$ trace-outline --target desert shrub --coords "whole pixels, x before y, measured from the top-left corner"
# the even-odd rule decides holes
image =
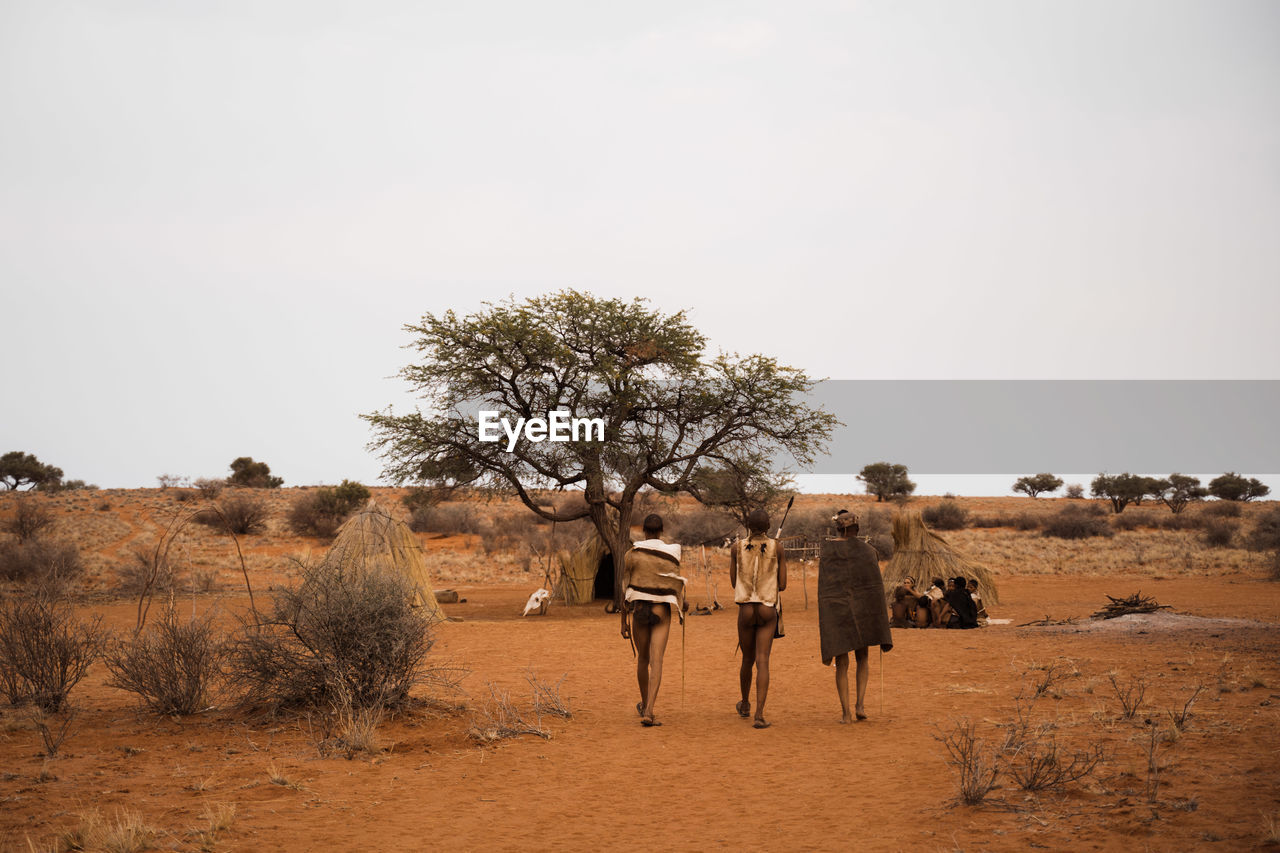
[[[226,484],[224,480],[212,478],[199,478],[193,481],[193,485],[206,497],[210,499],[215,499],[219,497]]]
[[[1239,518],[1242,514],[1242,507],[1239,502],[1229,501],[1216,501],[1202,505],[1197,514],[1201,517],[1218,518]]]
[[[1080,499],[1084,497],[1085,493],[1083,485],[1078,483],[1076,484],[1070,484],[1066,486],[1064,494],[1066,498],[1073,499]]]
[[[214,506],[201,510],[193,516],[193,520],[209,527],[238,535],[256,534],[265,529],[268,512],[267,505],[262,499],[248,495],[233,495]]]
[[[361,484],[344,480],[341,485],[334,487],[321,487],[302,494],[294,501],[289,514],[289,523],[294,532],[303,535],[310,535],[326,538],[332,537],[351,513],[365,504],[370,498],[369,490]]]
[[[664,515],[664,538],[685,546],[695,546],[703,544],[717,544],[725,538],[740,534],[742,530],[738,522],[720,511],[705,509],[692,509]]]
[[[213,610],[200,617],[182,621],[171,598],[160,618],[143,633],[109,645],[103,658],[112,676],[107,684],[137,694],[155,713],[186,715],[208,709],[216,682],[220,677],[225,645],[213,626]]]
[[[359,708],[394,705],[405,701],[411,688],[427,676],[425,664],[432,642],[428,617],[410,604],[412,592],[406,579],[386,573],[351,572],[321,564],[304,567],[300,586],[277,593],[271,616],[261,625],[246,625],[242,635],[232,643],[229,661],[229,677],[245,704],[256,707],[329,709],[336,702]]]
[[[1067,539],[1078,539],[1102,536],[1112,536],[1114,531],[1104,518],[1074,506],[1069,506],[1045,519],[1042,531],[1043,536]]]
[[[155,592],[168,592],[173,590],[177,582],[177,574],[165,550],[152,547],[135,546],[128,559],[117,566],[118,591],[127,595],[134,596],[148,590]]]
[[[959,530],[966,526],[969,516],[969,512],[954,501],[946,500],[938,504],[927,507],[921,513],[923,519],[930,527],[942,530]]]
[[[473,506],[466,503],[443,503],[433,506],[420,507],[414,511],[409,525],[414,532],[435,533],[446,535],[453,535],[477,533],[480,531],[480,520]]]
[[[54,525],[55,517],[43,503],[36,499],[25,497],[17,500],[13,514],[0,522],[0,529],[12,534],[22,543],[35,539]]]
[[[84,676],[90,666],[101,654],[106,637],[97,615],[87,622],[75,618],[70,604],[64,599],[47,596],[11,598],[0,603],[0,686],[9,702],[15,704],[29,702],[47,713],[58,713],[66,706],[69,693]]]
[[[1154,514],[1141,509],[1114,516],[1111,521],[1112,526],[1118,530],[1131,531],[1141,527],[1155,527],[1157,524]]]
[[[968,805],[978,805],[995,786],[998,772],[997,760],[993,749],[985,746],[984,741],[976,737],[976,727],[966,719],[956,722],[952,732],[935,735],[936,739],[942,742],[948,753],[947,762],[957,770],[960,801]]]
[[[1005,526],[1010,522],[1005,516],[999,515],[972,515],[969,522],[970,527],[984,529],[997,528]]]
[[[61,589],[81,576],[84,568],[78,549],[68,541],[35,539],[27,541],[13,541],[0,543],[0,578],[31,583],[42,589]]]
[[[1020,531],[1028,531],[1041,529],[1045,522],[1045,518],[1039,515],[1028,512],[1021,512],[1011,518],[1010,520],[1014,528]]]
[[[227,485],[254,488],[278,488],[283,485],[283,478],[271,475],[268,463],[256,461],[251,457],[239,457],[229,464],[233,473],[226,480]]]
[[[1201,515],[1194,515],[1185,512],[1161,517],[1159,524],[1159,528],[1170,531],[1196,529],[1202,526],[1206,519]]]
[[[1204,524],[1199,538],[1207,547],[1222,548],[1230,547],[1239,528],[1239,523],[1228,519],[1211,519]]]

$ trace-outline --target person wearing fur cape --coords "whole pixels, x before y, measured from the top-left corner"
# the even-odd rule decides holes
[[[651,514],[643,522],[645,539],[635,543],[623,559],[624,607],[622,611],[622,637],[632,639],[636,655],[636,674],[641,701],[635,706],[645,727],[661,726],[653,714],[663,674],[663,658],[669,636],[673,612],[683,622],[684,615],[686,579],[679,574],[681,545],[662,542],[660,538],[663,528],[662,516]]]
[[[866,720],[864,701],[869,672],[868,648],[878,644],[883,652],[892,649],[892,639],[884,598],[883,582],[875,549],[857,537],[859,527],[856,515],[842,510],[833,520],[839,536],[822,542],[819,565],[818,592],[821,657],[824,665],[830,665],[834,659],[836,687],[843,711],[842,723],[852,723],[855,717],[850,712],[848,673],[850,650],[856,660],[856,703],[854,709],[858,720]]]

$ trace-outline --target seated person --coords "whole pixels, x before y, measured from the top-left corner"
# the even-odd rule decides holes
[[[989,615],[985,608],[979,589],[977,580],[971,577],[968,581],[968,590],[974,601],[977,613],[977,618],[980,625],[985,625]]]
[[[914,604],[913,619],[912,623],[915,628],[929,628],[932,624],[932,618],[931,599],[926,595],[922,595],[915,600]]]
[[[951,607],[945,597],[945,590],[944,581],[940,578],[934,578],[926,594],[930,600],[931,616],[931,627],[938,628],[946,628],[951,614]]]
[[[911,626],[916,599],[920,596],[915,589],[914,578],[907,576],[891,593],[891,627],[905,628]]]
[[[949,628],[965,629],[978,627],[977,620],[977,609],[972,597],[968,592],[966,579],[962,577],[950,578],[944,599],[950,607],[951,611],[949,618],[944,624]]]

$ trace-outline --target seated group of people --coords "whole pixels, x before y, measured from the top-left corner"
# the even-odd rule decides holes
[[[906,628],[952,628],[963,629],[976,628],[986,624],[987,614],[975,579],[967,579],[961,576],[948,579],[934,578],[924,594],[917,591],[915,579],[909,576],[891,592],[891,627]]]

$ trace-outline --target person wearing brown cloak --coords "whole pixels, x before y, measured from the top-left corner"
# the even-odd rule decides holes
[[[635,543],[625,555],[623,563],[624,605],[622,612],[622,636],[633,641],[636,654],[636,671],[640,700],[636,706],[643,726],[650,727],[663,725],[655,717],[655,706],[663,675],[663,659],[669,635],[673,614],[683,622],[686,579],[679,574],[681,549],[678,544],[665,543],[660,538],[664,526],[661,516],[651,513],[643,522],[645,539]]]
[[[819,566],[818,595],[821,656],[824,666],[835,662],[836,689],[842,708],[842,723],[852,723],[855,717],[850,712],[848,672],[850,650],[856,660],[856,720],[866,720],[864,701],[869,672],[868,650],[871,645],[879,645],[882,651],[890,651],[893,645],[888,616],[884,603],[884,588],[876,551],[857,537],[858,523],[856,515],[843,510],[833,519],[839,536],[822,542]]]

